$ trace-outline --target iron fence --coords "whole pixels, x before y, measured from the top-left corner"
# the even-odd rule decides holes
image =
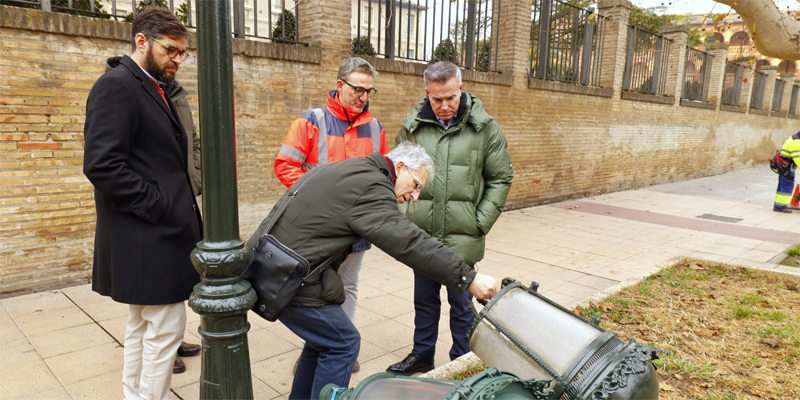
[[[726,61],[726,65],[725,74],[723,80],[723,87],[721,99],[721,105],[740,106],[741,102],[742,85],[744,78],[744,72],[745,68],[744,64],[734,62],[730,61]]]
[[[767,78],[767,74],[763,72],[756,71],[754,75],[753,88],[750,103],[750,108],[762,110],[763,108],[763,103],[765,92]]]
[[[601,69],[606,19],[595,13],[593,8],[584,9],[559,0],[533,0],[531,20],[531,56],[529,70],[530,78],[593,86],[600,86]]]
[[[786,81],[781,79],[777,79],[775,83],[771,108],[772,112],[780,113],[781,109],[784,90]]]
[[[682,99],[697,101],[706,101],[708,96],[711,68],[713,61],[713,56],[706,52],[695,49],[687,46],[686,51],[684,78],[684,82],[682,94]]]
[[[306,44],[298,42],[299,34],[298,11],[297,4],[291,0],[262,0],[260,5],[258,0],[229,0],[232,4],[232,33],[234,37],[267,40],[278,43],[295,44]],[[170,10],[189,28],[196,29],[196,5],[198,0],[0,0],[0,4],[40,9],[46,11],[60,12],[102,18],[132,21],[140,10],[147,5],[156,5]],[[287,2],[294,4],[293,8]]]
[[[497,71],[497,50],[499,42],[499,9],[502,0],[356,0],[355,4],[357,12],[353,13],[352,25],[356,27],[351,45],[352,54],[426,62],[443,60],[450,61],[467,69],[482,71]]]
[[[789,109],[789,114],[792,115],[797,115],[797,110],[798,94],[800,91],[800,85],[793,85],[792,90]]]
[[[672,41],[663,37],[633,25],[628,28],[626,59],[626,65],[623,77],[623,90],[628,91],[654,95],[664,95],[666,87],[666,78],[669,59],[669,52]]]

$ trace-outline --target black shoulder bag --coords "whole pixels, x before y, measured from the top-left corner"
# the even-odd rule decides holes
[[[252,310],[261,317],[269,321],[275,321],[280,317],[286,307],[293,299],[301,287],[308,283],[313,282],[331,263],[335,259],[336,253],[312,270],[307,260],[268,233],[297,194],[301,185],[296,188],[290,192],[287,198],[274,215],[253,251],[249,263],[244,272],[244,278],[250,282],[257,295],[257,300]]]

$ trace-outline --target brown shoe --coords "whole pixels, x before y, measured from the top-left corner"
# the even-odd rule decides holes
[[[352,372],[355,373],[359,371],[360,371],[360,364],[357,359]]]
[[[180,356],[176,355],[173,366],[173,374],[178,374],[182,373],[186,371],[186,366]]]
[[[194,356],[200,353],[201,349],[201,345],[193,344],[182,342],[177,352],[178,355],[182,357],[189,357]]]

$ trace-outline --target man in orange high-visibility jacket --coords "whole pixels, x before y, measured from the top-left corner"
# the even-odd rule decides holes
[[[339,69],[335,89],[328,94],[327,107],[308,111],[293,122],[277,156],[274,166],[275,173],[281,182],[288,188],[306,172],[317,165],[336,162],[355,157],[365,157],[377,151],[384,155],[389,151],[383,126],[369,112],[369,99],[377,93],[372,80],[378,73],[366,60],[356,57],[345,59]],[[351,253],[338,270],[343,282],[346,296],[342,307],[349,319],[354,323],[358,293],[358,280],[365,251],[371,247],[370,243],[363,239],[352,245]],[[354,372],[360,370],[360,364],[356,362]]]

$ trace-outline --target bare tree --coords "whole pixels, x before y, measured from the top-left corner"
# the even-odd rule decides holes
[[[757,50],[765,56],[786,60],[800,60],[800,43],[798,39],[800,35],[800,22],[793,16],[781,11],[772,0],[713,0],[718,3],[726,5],[734,9],[741,17],[751,35],[753,41]]]

